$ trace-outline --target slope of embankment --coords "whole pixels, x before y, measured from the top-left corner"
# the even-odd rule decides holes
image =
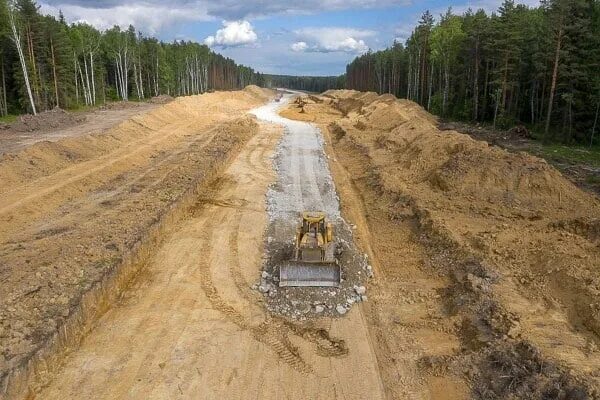
[[[142,268],[146,259],[167,229],[183,215],[190,202],[259,129],[255,118],[245,115],[248,110],[263,103],[272,96],[271,92],[253,86],[237,92],[223,92],[180,98],[143,115],[131,119],[103,133],[35,144],[17,153],[2,155],[0,161],[0,222],[2,228],[0,235],[0,396],[23,393],[30,379],[43,379],[60,360],[59,352],[76,346],[86,331],[118,297],[120,292]]]
[[[328,124],[331,142],[338,161],[350,172],[354,187],[363,200],[376,199],[363,205],[369,221],[381,217],[400,225],[407,220],[415,221],[414,235],[427,251],[430,265],[421,269],[446,278],[448,285],[440,291],[447,317],[458,321],[454,329],[462,344],[450,357],[421,360],[427,371],[455,370],[468,381],[474,395],[481,398],[586,398],[599,396],[600,376],[600,202],[592,195],[581,191],[543,160],[524,153],[511,153],[456,132],[438,130],[436,119],[415,103],[390,96],[352,91],[330,91],[307,100],[302,113],[293,108],[283,111],[286,116]],[[384,250],[377,257],[386,258]]]

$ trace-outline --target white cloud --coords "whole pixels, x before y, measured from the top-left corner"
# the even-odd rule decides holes
[[[227,47],[232,47],[253,44],[258,40],[258,36],[254,31],[252,25],[247,21],[239,20],[241,21],[223,21],[223,28],[218,30],[214,36],[208,36],[203,42],[210,47],[216,46]]]
[[[292,44],[291,47],[292,51],[297,52],[302,52],[307,50],[308,49],[308,45],[306,42],[300,41],[302,42],[297,42]]]
[[[319,52],[323,53],[336,52],[341,52],[359,54],[366,52],[369,48],[363,39],[375,36],[376,32],[368,30],[363,30],[348,28],[326,27],[320,28],[305,28],[293,32],[303,41],[296,42],[291,46],[293,51],[300,52]]]
[[[165,28],[180,23],[212,20],[205,8],[188,9],[184,7],[170,7],[159,4],[155,5],[144,3],[129,3],[108,8],[102,7],[92,7],[68,4],[63,4],[56,6],[41,3],[41,12],[47,14],[58,16],[60,9],[68,22],[84,22],[94,26],[99,29],[104,30],[117,25],[126,29],[130,24],[135,26],[138,30],[142,30],[146,33],[155,34]]]

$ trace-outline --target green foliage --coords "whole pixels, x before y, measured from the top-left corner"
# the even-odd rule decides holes
[[[10,114],[6,115],[0,116],[0,122],[5,123],[11,123],[16,121],[18,116],[13,114]]]
[[[207,46],[191,42],[181,42],[165,43],[138,33],[132,25],[125,29],[115,27],[103,32],[85,23],[67,24],[61,14],[58,19],[40,14],[38,5],[33,0],[14,0],[15,16],[25,59],[27,75],[31,84],[34,103],[39,112],[57,106],[74,109],[119,99],[141,100],[162,94],[179,95],[197,94],[210,90],[227,90],[241,88],[249,84],[263,84],[264,77],[250,68],[236,64],[233,60],[212,52]],[[21,66],[8,22],[7,0],[0,0],[0,67],[4,66],[5,74],[0,70],[0,116],[9,112],[22,113],[30,110],[30,102],[26,90],[24,70]]]
[[[314,76],[299,76],[277,75],[265,75],[265,86],[274,88],[281,87],[310,92],[323,92],[332,89],[337,89],[345,87],[345,80],[343,75],[339,77],[335,76],[322,77]]]
[[[592,148],[580,146],[568,146],[557,144],[552,144],[542,146],[542,152],[545,158],[551,158],[560,161],[566,161],[575,164],[584,164],[600,168],[600,147],[597,146]]]
[[[561,37],[556,85],[550,116],[550,141],[589,143],[592,137],[600,95],[600,0],[542,0],[540,7],[529,7],[510,0],[505,0],[496,13],[488,15],[482,10],[468,10],[462,15],[455,15],[449,10],[435,21],[426,13],[404,45],[396,42],[389,49],[367,53],[356,58],[346,68],[346,88],[391,93],[417,102],[433,113],[449,118],[491,124],[495,120],[498,128],[510,128],[519,122],[538,127],[545,122],[548,114],[559,33]],[[596,122],[595,137],[600,136],[600,124]]]

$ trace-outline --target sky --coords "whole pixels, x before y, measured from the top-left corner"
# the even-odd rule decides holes
[[[371,49],[375,51],[389,46],[395,39],[404,42],[414,28],[424,11],[428,10],[437,18],[450,7],[457,13],[481,8],[491,13],[496,10],[503,0],[299,0],[283,1],[261,0],[135,0],[129,1],[107,0],[38,0],[42,13],[57,15],[61,9],[68,22],[86,22],[102,30],[117,25],[125,27],[132,23],[137,30],[165,41],[191,40],[206,44],[214,50],[262,73],[298,75],[338,75],[344,73],[346,65],[355,57]],[[516,2],[536,7],[539,0],[520,0]]]

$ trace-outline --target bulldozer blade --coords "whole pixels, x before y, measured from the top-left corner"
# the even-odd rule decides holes
[[[341,271],[339,265],[334,263],[326,264],[295,262],[292,261],[285,264],[280,267],[280,276],[279,287],[286,287],[295,286],[304,287],[339,287],[341,278]]]

